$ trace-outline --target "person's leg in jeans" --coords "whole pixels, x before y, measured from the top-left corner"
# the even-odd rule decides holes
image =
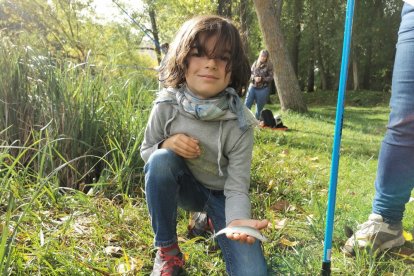
[[[367,221],[358,227],[358,231],[348,239],[343,248],[345,253],[354,254],[356,248],[371,248],[376,252],[403,245],[405,241],[403,235],[402,221],[405,205],[409,200],[414,184],[414,172],[413,168],[414,160],[414,8],[406,3],[403,8],[393,72],[392,87],[392,93],[390,103],[391,110],[387,130],[380,149],[375,187],[376,191],[372,207],[372,212]]]
[[[218,196],[212,195],[210,190],[201,185],[193,176],[186,165],[184,160],[170,150],[160,149],[152,154],[145,167],[146,193],[147,203],[151,218],[152,227],[155,234],[155,246],[162,247],[167,247],[177,243],[176,224],[178,206],[186,210],[199,211],[206,211],[211,218],[216,232],[225,227],[225,217],[224,213],[225,205],[225,198],[223,194]],[[266,264],[263,255],[260,243],[257,241],[254,245],[243,244],[239,242],[229,240],[224,234],[217,238],[223,254],[223,255],[229,275],[258,275],[266,275]]]
[[[392,94],[390,102],[391,111],[388,125],[388,129],[383,141],[380,152],[378,165],[377,176],[375,184],[376,192],[373,204],[373,213],[379,214],[383,216],[385,222],[395,223],[402,221],[405,205],[409,200],[411,192],[414,186],[414,72],[414,7],[405,4],[402,14],[402,18],[398,40],[393,74],[392,87]]]
[[[255,98],[256,92],[256,88],[252,85],[250,84],[248,88],[247,95],[246,94],[245,104],[247,108],[251,109],[252,106],[256,99]]]
[[[246,244],[228,239],[225,235],[219,235],[217,239],[223,255],[226,264],[226,268],[228,275],[233,276],[233,275],[240,276],[249,276],[253,275],[258,276],[263,276],[267,275],[267,267],[262,250],[260,241],[256,240],[255,244]],[[225,218],[225,196],[222,194],[217,195],[211,194],[207,201],[207,212],[212,221],[214,228],[216,232],[226,227]]]
[[[256,119],[259,119],[262,111],[264,107],[267,102],[269,94],[269,86],[261,88],[256,88],[256,115],[255,113]]]
[[[182,271],[184,264],[184,259],[183,255],[180,251],[177,241],[176,227],[177,223],[177,207],[180,206],[190,210],[201,210],[205,206],[206,198],[203,188],[195,179],[189,170],[183,158],[179,156],[172,151],[165,149],[159,149],[152,154],[144,168],[145,172],[145,184],[146,196],[148,208],[151,218],[152,227],[155,234],[154,243],[158,248],[154,262],[153,269],[151,276],[162,275],[179,275]]]
[[[198,211],[202,211],[205,205],[206,198],[204,194],[200,189],[200,185],[191,174],[184,160],[173,152],[166,149],[159,149],[152,154],[145,167],[145,181],[146,185],[145,189],[148,208],[151,218],[152,227],[155,235],[155,246],[162,247],[169,246],[177,242],[176,226],[177,222],[177,208],[179,205],[189,210]]]

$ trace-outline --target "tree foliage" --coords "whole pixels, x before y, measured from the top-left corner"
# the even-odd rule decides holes
[[[334,0],[327,1],[321,0],[304,0],[284,1],[272,1],[275,6],[281,5],[280,14],[280,21],[290,59],[300,85],[300,89],[305,91],[324,90],[336,90],[339,82],[339,72],[341,60],[346,1]],[[349,78],[349,88],[381,90],[388,91],[390,86],[394,52],[402,2],[398,0],[381,1],[377,0],[356,1],[354,20],[352,44],[352,57]],[[199,14],[215,14],[220,12],[231,11],[231,18],[239,27],[246,42],[245,48],[252,63],[259,51],[265,47],[262,31],[260,29],[252,0],[216,1],[158,0],[146,1],[151,2],[155,7],[161,41],[169,41],[182,23],[190,17]]]
[[[2,34],[11,37],[13,41],[36,48],[43,49],[54,56],[72,59],[78,63],[85,62],[90,55],[94,55],[95,61],[103,64],[114,63],[129,66],[155,67],[156,63],[154,52],[142,50],[146,48],[156,49],[160,43],[171,41],[176,31],[184,21],[195,15],[220,13],[230,16],[240,29],[245,42],[244,46],[252,63],[260,50],[266,47],[252,0],[196,0],[145,0],[132,2],[123,0],[116,1],[129,16],[123,22],[115,21],[99,21],[93,8],[94,4],[99,5],[99,1],[87,0],[25,0],[17,1],[7,0],[0,3],[0,26]],[[272,1],[274,6],[281,6],[279,19],[291,62],[301,90],[312,91],[320,89],[327,90],[336,90],[338,85],[342,46],[346,1],[334,0],[299,0],[285,1]],[[349,88],[383,90],[389,90],[390,86],[394,52],[402,0],[370,0],[368,1],[356,1],[352,43],[352,57],[349,78]],[[115,10],[120,8],[113,4]],[[131,3],[135,5],[134,10]]]
[[[329,1],[319,0],[308,1],[301,0],[302,9],[298,17],[297,1],[284,1],[282,12],[282,19],[283,29],[286,36],[287,44],[291,54],[295,52],[298,34],[300,39],[299,44],[299,57],[297,61],[298,77],[302,90],[312,90],[313,88],[327,90],[336,90],[339,82],[339,71],[342,51],[343,33],[345,17],[346,1],[333,0]],[[371,0],[369,1],[356,1],[353,29],[352,46],[352,62],[355,66],[350,67],[349,79],[351,84],[355,76],[359,80],[358,89],[388,90],[390,84],[396,38],[402,1],[394,0],[387,1]],[[307,85],[314,80],[315,82],[311,89]],[[296,33],[299,19],[300,33]],[[355,86],[349,85],[350,90]]]
[[[76,63],[85,63],[92,54],[97,65],[117,64],[121,66],[131,66],[154,67],[156,63],[146,54],[138,51],[143,40],[144,34],[136,31],[136,27],[131,23],[127,24],[108,21],[102,23],[94,11],[91,0],[74,1],[60,0],[31,0],[13,1],[9,0],[0,3],[0,26],[3,36],[8,36],[15,45],[24,45],[41,50],[56,58],[69,59]]]

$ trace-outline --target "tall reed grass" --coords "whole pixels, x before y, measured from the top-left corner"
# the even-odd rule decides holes
[[[93,65],[92,56],[85,64],[73,64],[41,53],[27,46],[14,45],[5,37],[0,42],[0,182],[0,222],[0,271],[7,275],[13,263],[13,248],[17,238],[21,244],[25,232],[23,222],[38,217],[36,210],[56,204],[64,192],[73,189],[101,191],[105,194],[128,193],[141,193],[142,178],[141,174],[143,163],[139,154],[139,149],[143,136],[143,131],[154,94],[151,88],[157,86],[155,73],[130,72],[120,71],[116,67],[98,68]],[[43,245],[42,233],[39,233],[39,243]]]
[[[122,191],[131,190],[131,185],[137,178],[136,169],[142,164],[138,153],[149,108],[152,98],[151,87],[156,87],[156,78],[154,74],[150,77],[139,72],[118,73],[116,68],[96,68],[91,61],[83,64],[76,64],[54,59],[50,56],[43,55],[28,47],[17,47],[3,38],[0,53],[0,65],[2,69],[0,75],[0,111],[3,118],[0,122],[0,139],[7,145],[21,146],[25,144],[32,144],[38,139],[48,142],[54,140],[49,162],[44,164],[43,171],[47,173],[64,164],[68,164],[58,175],[61,186],[84,189],[88,185],[98,182],[101,175],[105,174],[105,182],[99,185],[114,185]],[[24,166],[31,157],[31,152],[27,152],[21,161]],[[43,133],[46,128],[50,137],[39,137],[39,133]],[[12,148],[10,153],[15,157],[19,152]],[[39,171],[39,167],[32,167],[33,170]]]

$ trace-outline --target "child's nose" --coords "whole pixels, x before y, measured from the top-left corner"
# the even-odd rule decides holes
[[[217,59],[213,58],[207,58],[206,65],[206,67],[214,69],[217,69]]]

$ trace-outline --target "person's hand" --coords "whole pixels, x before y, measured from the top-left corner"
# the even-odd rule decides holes
[[[166,148],[170,149],[176,153],[178,155],[184,158],[190,159],[199,157],[201,153],[201,151],[199,145],[199,141],[196,139],[188,136],[184,134],[176,134],[168,138],[162,143],[161,148]]]
[[[257,83],[261,82],[262,78],[263,77],[254,77],[256,83]]]
[[[264,220],[244,219],[242,220],[235,220],[230,223],[227,227],[242,226],[247,226],[261,230],[267,227],[269,222],[266,219]],[[229,233],[231,234],[226,234],[227,238],[245,243],[252,244],[257,240],[253,237],[249,236],[245,234],[235,233]]]

